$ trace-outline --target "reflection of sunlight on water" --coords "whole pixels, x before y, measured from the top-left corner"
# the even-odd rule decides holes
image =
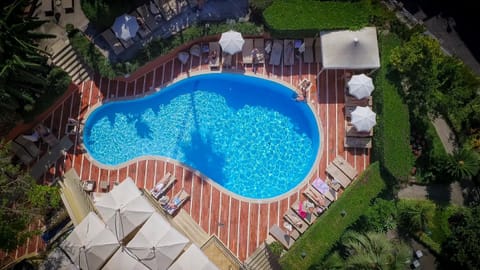
[[[280,113],[264,107],[246,105],[236,110],[229,107],[224,97],[216,93],[200,91],[181,95],[172,99],[170,103],[154,108],[147,108],[137,117],[116,112],[113,124],[106,117],[98,120],[92,127],[90,138],[90,152],[95,159],[107,164],[118,164],[142,155],[155,155],[171,157],[195,168],[235,193],[248,197],[259,198],[272,197],[283,193],[294,187],[308,172],[312,164],[309,162],[316,153],[311,139],[292,123],[290,118]]]

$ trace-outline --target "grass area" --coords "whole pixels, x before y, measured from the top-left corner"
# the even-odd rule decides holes
[[[387,186],[380,175],[379,163],[373,163],[341,196],[323,215],[319,217],[315,223],[297,240],[293,246],[280,260],[283,269],[308,269],[316,264],[326,256],[329,251],[340,238],[346,228],[353,224],[366,210],[370,205],[371,201]],[[301,259],[302,251],[307,254],[305,258]],[[342,211],[346,211],[346,215],[342,216]]]
[[[370,16],[375,12],[369,0],[353,1],[325,1],[299,0],[279,1],[277,0],[265,10],[263,14],[265,21],[269,28],[279,32],[292,31],[292,33],[297,30],[304,31],[311,31],[339,29],[359,29],[365,26],[369,23]]]
[[[373,91],[375,101],[374,108],[377,113],[377,125],[375,129],[375,141],[374,152],[375,158],[380,160],[383,167],[389,176],[401,181],[407,181],[409,173],[413,166],[414,158],[410,148],[410,127],[408,107],[403,101],[395,85],[389,75],[389,55],[393,48],[401,45],[400,39],[393,34],[384,35],[380,33],[379,38],[379,47],[381,55],[381,67],[373,80],[377,90]]]

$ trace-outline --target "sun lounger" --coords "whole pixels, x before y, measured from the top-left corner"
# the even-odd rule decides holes
[[[163,208],[168,214],[173,215],[177,212],[190,197],[190,195],[183,189],[170,199],[169,203],[163,206]]]
[[[40,149],[31,141],[28,140],[22,136],[19,136],[12,142],[19,145],[27,151],[29,155],[33,157],[34,158],[38,157],[40,153]]]
[[[62,6],[65,10],[66,13],[70,13],[73,12],[73,0],[62,0]]]
[[[334,179],[330,178],[332,177],[327,177],[325,180],[325,181],[333,190],[338,191],[342,186],[338,180]]]
[[[18,157],[25,165],[29,165],[34,159],[26,150],[25,148],[24,148],[20,145],[12,141],[10,145],[10,148],[14,155]]]
[[[271,234],[273,238],[284,246],[284,248],[288,250],[293,244],[295,242],[293,238],[286,232],[279,227],[278,225],[274,224],[269,230],[270,236]]]
[[[345,105],[348,106],[372,106],[372,96],[370,96],[367,98],[362,99],[358,99],[355,97],[348,94],[346,94],[345,97]]]
[[[227,68],[228,69],[232,67],[232,55],[227,53],[222,53],[222,66],[223,68]]]
[[[173,185],[176,180],[175,176],[173,175],[169,172],[168,171],[158,183],[156,183],[155,187],[151,189],[151,193],[153,197],[157,200]]]
[[[329,200],[332,202],[335,200],[336,200],[336,191],[331,189],[326,182],[319,178],[316,178],[312,183],[312,185],[316,190],[322,194]]]
[[[294,64],[294,53],[295,55],[294,41],[292,40],[284,40],[284,50],[283,60],[284,58],[283,64],[289,66]]]
[[[30,173],[35,179],[39,179],[51,166],[55,164],[60,157],[64,155],[64,152],[68,150],[69,148],[73,146],[73,142],[69,138],[68,136],[64,136],[62,139],[37,161],[31,168]]]
[[[355,148],[370,149],[372,146],[372,141],[371,137],[345,137],[344,146],[344,147],[349,148]]]
[[[145,4],[141,6],[139,6],[136,10],[137,12],[143,19],[146,25],[152,32],[156,30],[159,26],[159,24],[152,13],[149,11],[149,7]],[[142,28],[140,25],[140,29]]]
[[[347,122],[346,125],[346,136],[349,137],[372,137],[373,135],[373,129],[367,132],[363,131],[359,131],[353,126]]]
[[[257,50],[257,59],[259,64],[263,64],[265,61],[265,48],[264,39],[262,38],[258,38],[254,39],[254,48],[258,49]]]
[[[316,190],[313,186],[309,185],[308,186],[303,193],[309,200],[313,202],[316,206],[324,209],[328,208],[331,203],[332,202],[328,199],[322,194]]]
[[[220,46],[218,42],[210,42],[209,45],[209,64],[210,68],[219,68],[220,64]],[[215,57],[211,57],[214,51],[216,51],[216,55]]]
[[[121,54],[124,50],[125,49],[120,41],[115,35],[110,28],[102,32],[101,35],[110,47],[115,55],[117,55]]]
[[[282,53],[283,49],[283,44],[281,40],[274,40],[273,43],[271,51],[269,64],[273,65],[277,65],[277,66],[281,64]]]
[[[315,40],[314,45],[315,57],[315,61],[316,63],[320,63],[322,62],[321,47],[321,42],[319,37],[318,36]]]
[[[168,21],[172,19],[176,14],[175,13],[171,8],[167,0],[154,0],[155,3],[159,9],[160,13],[165,20]]]
[[[54,136],[52,132],[42,124],[40,124],[36,126],[34,130],[42,139],[45,143],[46,143],[51,147],[57,145],[59,142],[58,138]]]
[[[311,202],[307,200],[302,201],[298,200],[291,205],[291,209],[295,211],[295,213],[303,219],[306,223],[310,225],[316,220],[316,216],[315,213],[316,209],[315,205]]]
[[[304,41],[304,50],[303,57],[304,63],[313,63],[314,61],[314,54],[313,47],[314,39],[312,38],[305,38]]]
[[[351,180],[336,166],[332,163],[331,163],[327,165],[326,171],[334,180],[339,182],[342,186],[342,187],[346,188],[351,182]]]
[[[343,172],[352,180],[353,180],[357,177],[358,173],[358,171],[349,163],[342,157],[341,156],[337,156],[333,161],[333,164],[336,166]]]
[[[118,38],[118,39],[123,46],[124,48],[128,48],[133,45],[134,45],[134,42],[132,38],[131,38],[127,40],[121,39],[123,38]]]
[[[291,209],[288,209],[286,213],[284,215],[284,219],[290,223],[300,234],[303,234],[306,230],[308,226],[306,222]]]
[[[253,64],[252,49],[253,51],[253,39],[247,39],[243,40],[245,41],[243,46],[242,49],[242,58],[243,64]]]

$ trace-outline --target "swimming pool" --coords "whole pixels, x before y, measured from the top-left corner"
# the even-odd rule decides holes
[[[83,135],[84,144],[91,157],[101,164],[114,166],[145,155],[167,157],[174,159],[198,170],[231,192],[247,198],[263,199],[275,197],[285,193],[295,187],[306,177],[315,161],[319,149],[320,139],[319,129],[313,113],[306,103],[294,101],[294,92],[286,86],[271,81],[245,75],[216,73],[195,76],[179,81],[152,95],[141,99],[108,103],[99,107],[90,114],[85,124]]]

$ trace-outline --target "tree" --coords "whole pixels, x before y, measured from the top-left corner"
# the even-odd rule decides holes
[[[466,179],[468,180],[472,179],[473,176],[477,175],[480,169],[480,159],[478,153],[471,149],[465,148],[459,149],[461,150],[456,150],[453,154],[449,154],[446,160],[445,168],[448,174],[457,179],[462,180]]]
[[[406,269],[406,263],[411,255],[411,249],[405,244],[395,240],[390,241],[385,234],[372,232],[368,232],[364,234],[352,231],[347,231],[341,241],[342,247],[346,249],[345,264],[345,269]]]
[[[390,201],[379,198],[376,198],[372,206],[373,207],[368,208],[367,211],[360,220],[364,221],[358,226],[364,231],[370,231],[381,232],[385,233],[390,230],[396,227],[396,222],[397,210],[394,201]]]
[[[466,270],[480,269],[480,207],[476,206],[470,210],[467,210],[463,213],[456,214],[449,219],[451,234],[443,243],[440,256],[441,267],[445,269],[468,269]]]
[[[435,96],[440,85],[439,77],[439,66],[444,57],[439,45],[437,41],[430,37],[420,34],[414,34],[410,40],[401,46],[394,49],[390,56],[390,60],[393,70],[399,74],[403,85],[405,99],[407,103],[412,110],[415,116],[424,115],[428,113],[436,113],[433,109],[435,106]]]
[[[46,58],[37,47],[39,39],[54,37],[51,35],[41,34],[34,31],[47,21],[41,21],[36,18],[25,16],[23,12],[29,4],[31,4],[29,0],[6,0],[0,2],[1,9],[0,14],[0,104],[1,121],[12,120],[4,115],[13,115],[17,109],[31,108],[38,96],[43,93],[45,83],[45,79],[50,69],[47,64]]]
[[[415,234],[423,231],[427,230],[430,221],[433,217],[435,206],[435,204],[424,201],[419,201],[401,200],[398,204],[398,219],[399,227],[406,232]]]
[[[36,232],[29,232],[25,230],[33,220],[43,217],[47,212],[60,206],[60,198],[58,188],[45,186],[37,185],[32,177],[21,170],[19,166],[11,163],[11,156],[9,152],[9,144],[5,144],[4,141],[0,141],[0,238],[0,249],[5,250],[12,250],[23,243]]]

